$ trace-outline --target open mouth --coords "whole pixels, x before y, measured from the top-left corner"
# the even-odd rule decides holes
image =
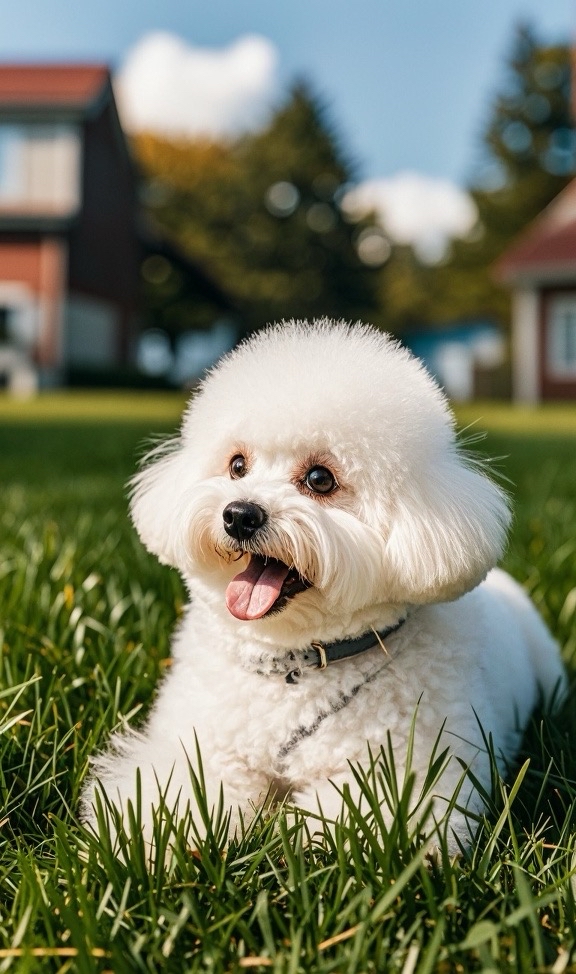
[[[291,567],[276,559],[252,554],[248,566],[229,583],[226,592],[226,605],[231,614],[241,620],[253,620],[261,618],[267,614],[281,610],[292,597],[310,587],[311,583],[300,575],[295,567]]]

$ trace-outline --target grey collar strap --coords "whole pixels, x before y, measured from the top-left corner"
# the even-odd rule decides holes
[[[371,629],[357,638],[337,641],[327,644],[323,644],[318,641],[313,641],[307,649],[290,653],[290,662],[295,664],[285,676],[286,683],[295,684],[302,675],[303,668],[311,667],[321,669],[325,669],[329,664],[352,658],[372,648],[378,643],[386,653],[384,640],[399,630],[406,620],[402,618],[395,624],[380,630]]]

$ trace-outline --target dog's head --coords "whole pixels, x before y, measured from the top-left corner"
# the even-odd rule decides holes
[[[163,561],[178,567],[188,579],[197,579],[229,618],[271,632],[319,627],[321,639],[331,619],[345,625],[357,613],[375,605],[406,605],[454,599],[479,583],[501,554],[508,520],[506,497],[458,447],[446,399],[419,362],[394,341],[369,327],[326,321],[293,322],[270,328],[241,345],[211,372],[185,414],[180,437],[153,455],[133,481],[132,516],[144,544]]]

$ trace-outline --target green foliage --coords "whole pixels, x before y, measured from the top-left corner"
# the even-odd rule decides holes
[[[414,778],[397,774],[387,742],[369,770],[356,773],[365,799],[361,817],[344,791],[342,823],[333,830],[317,819],[277,811],[245,823],[230,846],[223,848],[224,812],[216,810],[209,841],[192,853],[186,823],[158,822],[161,843],[173,837],[175,851],[150,867],[135,824],[125,837],[125,861],[114,856],[109,841],[97,841],[77,821],[77,800],[89,756],[119,723],[140,720],[165,666],[170,631],[181,610],[184,592],[176,575],[145,554],[128,523],[123,484],[130,475],[143,437],[172,429],[163,400],[156,420],[137,417],[141,407],[124,398],[120,409],[133,418],[94,423],[86,406],[83,419],[7,419],[0,425],[0,477],[4,486],[0,523],[0,788],[0,971],[230,972],[255,971],[372,974],[383,971],[571,971],[576,931],[572,874],[576,849],[576,711],[570,706],[553,720],[535,716],[526,735],[522,756],[505,785],[494,771],[495,793],[487,797],[489,811],[467,856],[455,863],[448,858],[441,825],[434,860],[429,862],[421,835],[432,830],[428,799],[443,758],[437,754],[415,812],[409,811]],[[512,428],[508,411],[494,413],[494,431],[482,448],[502,457],[495,468],[511,480],[517,514],[506,565],[524,581],[572,659],[576,651],[575,542],[576,415],[565,407],[561,423],[555,411],[534,414],[539,431]],[[390,823],[380,812],[386,803],[395,811]]]
[[[543,47],[530,27],[521,27],[517,32],[509,62],[507,76],[503,89],[495,101],[484,137],[485,158],[477,175],[473,193],[485,231],[507,240],[533,219],[564,186],[575,169],[575,143],[570,101],[571,89],[570,50],[568,46]]]
[[[242,328],[248,331],[280,318],[323,316],[366,319],[396,334],[417,327],[486,316],[506,324],[509,317],[509,294],[494,278],[494,263],[513,239],[561,191],[576,170],[576,143],[570,103],[570,51],[567,45],[544,46],[532,29],[522,26],[517,29],[502,78],[491,103],[469,189],[478,210],[477,226],[466,240],[454,240],[445,259],[436,265],[425,265],[410,246],[394,245],[387,263],[370,266],[358,257],[358,243],[373,221],[345,219],[338,204],[341,193],[356,177],[354,166],[324,105],[306,84],[297,84],[263,131],[231,143],[168,142],[151,135],[138,136],[133,147],[142,168],[145,206],[156,224],[194,262],[203,268],[228,298]],[[171,335],[192,327],[208,327],[219,313],[210,294],[200,292],[177,262],[158,255],[147,260],[143,269],[147,323],[165,328]]]
[[[264,131],[225,146],[202,143],[171,144],[147,135],[134,144],[149,185],[147,202],[157,224],[187,253],[206,268],[239,310],[243,325],[248,331],[280,318],[330,315],[357,320],[376,311],[377,272],[361,262],[356,249],[357,238],[367,221],[345,221],[337,203],[339,191],[354,175],[324,106],[305,84],[298,84]],[[191,324],[180,301],[172,302],[172,312],[162,322],[170,332]],[[174,268],[164,281],[156,282],[156,294],[168,298],[179,285]]]
[[[570,48],[566,45],[546,46],[540,42],[533,30],[524,26],[517,29],[503,79],[491,105],[470,190],[478,212],[478,224],[468,239],[453,241],[447,258],[436,267],[423,266],[409,248],[396,248],[382,273],[382,323],[396,332],[427,322],[431,324],[476,317],[491,317],[506,324],[509,317],[509,293],[495,281],[494,263],[520,231],[526,227],[564,187],[576,170],[576,134],[572,119],[570,95]]]
[[[508,296],[495,283],[493,264],[517,234],[529,224],[565,186],[575,171],[576,147],[570,100],[571,90],[570,50],[567,45],[550,47],[541,45],[531,28],[521,27],[517,32],[502,88],[494,101],[483,140],[485,156],[470,190],[478,211],[478,226],[472,240],[453,244],[453,256],[444,273],[453,272],[454,280],[463,292],[476,278],[477,286],[470,296],[470,312],[491,312],[506,320],[508,313]]]

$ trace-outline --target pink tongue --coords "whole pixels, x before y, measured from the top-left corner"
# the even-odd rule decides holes
[[[226,591],[226,605],[231,614],[241,620],[252,620],[260,618],[271,608],[279,596],[282,585],[290,570],[288,566],[279,561],[271,560],[265,562],[263,558],[258,556],[252,556],[246,569],[235,577],[229,584]]]

